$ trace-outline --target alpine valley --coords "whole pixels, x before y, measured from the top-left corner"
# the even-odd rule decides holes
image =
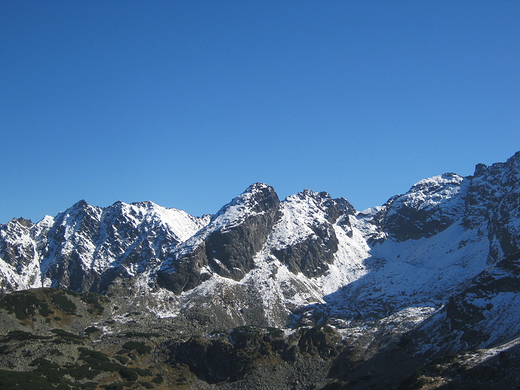
[[[20,217],[0,226],[0,389],[498,389],[520,389],[520,151],[503,163],[477,166],[473,176],[463,177],[451,172],[419,181],[406,193],[392,197],[383,205],[359,212],[344,198],[334,199],[325,192],[304,191],[280,200],[272,187],[257,182],[214,214],[197,218],[177,209],[167,209],[151,202],[117,203],[103,209],[81,201],[54,217],[47,216],[37,224]]]

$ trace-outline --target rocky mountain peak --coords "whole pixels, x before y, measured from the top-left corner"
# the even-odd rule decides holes
[[[33,226],[33,225],[32,221],[24,218],[13,218],[15,219],[11,220],[12,223],[16,223],[24,227],[29,228]]]
[[[262,248],[276,220],[280,203],[277,195],[272,187],[262,183],[256,183],[248,187],[245,191],[219,210],[213,217],[209,223],[195,235],[177,248],[173,254],[172,259],[164,264],[158,272],[158,281],[160,285],[177,293],[193,288],[209,278],[212,273],[236,280],[241,280],[254,266],[254,257]]]
[[[520,170],[520,150],[511,157],[505,162],[501,162],[495,163],[490,166],[485,165],[487,164],[480,163],[476,165],[475,170],[474,177],[478,177],[488,175],[501,176],[501,171],[516,172],[517,174]]]
[[[222,228],[226,226],[230,226],[241,223],[244,219],[255,214],[263,213],[277,207],[280,202],[276,193],[272,187],[263,183],[255,183],[247,188],[243,193],[236,197],[229,203],[224,206],[216,213],[212,219],[211,224],[218,228]]]
[[[389,236],[397,240],[417,239],[423,237],[429,237],[440,232],[462,217],[465,209],[465,198],[469,185],[469,180],[459,175],[452,173],[447,173],[422,180],[413,185],[407,193],[393,197],[385,204],[386,210],[382,223],[384,229]]]
[[[273,188],[263,183],[253,184],[210,217],[197,218],[177,209],[168,209],[149,201],[129,203],[119,202],[104,208],[92,206],[83,200],[53,218],[48,216],[36,224],[17,218],[0,227],[0,287],[6,299],[0,299],[0,322],[6,331],[0,338],[0,354],[5,366],[23,370],[38,366],[32,373],[49,366],[47,341],[42,342],[28,362],[26,340],[31,346],[56,336],[80,341],[100,351],[124,351],[108,367],[120,373],[95,377],[89,368],[84,371],[93,381],[109,380],[134,386],[128,378],[152,380],[146,371],[136,369],[143,361],[135,340],[127,345],[126,337],[146,340],[139,350],[164,346],[169,350],[154,351],[150,359],[168,355],[160,372],[173,362],[182,371],[177,379],[168,378],[168,383],[183,386],[195,375],[203,382],[215,367],[221,389],[246,388],[257,379],[232,387],[250,372],[229,373],[246,355],[260,359],[250,361],[259,376],[282,375],[299,361],[298,370],[321,365],[312,372],[326,383],[328,371],[335,379],[328,388],[364,388],[394,380],[387,388],[408,388],[404,381],[407,371],[411,376],[418,364],[429,364],[435,357],[470,349],[477,355],[496,354],[494,348],[508,349],[509,342],[519,346],[520,273],[520,152],[504,163],[477,166],[474,176],[464,177],[451,172],[416,182],[407,192],[390,198],[384,205],[358,213],[345,198],[332,198],[329,193],[305,190],[280,201]],[[63,364],[73,357],[90,361],[95,355],[107,364],[109,358],[83,348],[71,349],[61,341],[52,344],[63,354],[50,357]],[[287,388],[316,388],[314,381],[287,383]],[[159,327],[164,338],[157,342],[147,328]],[[393,362],[407,366],[397,376],[391,369]],[[426,367],[423,372],[443,373],[439,364]],[[13,290],[40,289],[9,296]],[[385,361],[384,370],[379,371],[380,361]],[[256,328],[250,325],[287,329]],[[68,378],[77,371],[67,371]]]
[[[338,249],[338,241],[335,230],[336,226],[344,231],[349,236],[353,235],[349,217],[355,214],[355,210],[345,198],[334,199],[326,192],[315,192],[307,189],[299,193],[289,196],[281,203],[280,216],[269,239],[271,246],[271,253],[280,261],[287,266],[290,271],[295,274],[302,273],[308,277],[318,277],[326,273],[329,269],[329,265],[333,263],[335,255]]]

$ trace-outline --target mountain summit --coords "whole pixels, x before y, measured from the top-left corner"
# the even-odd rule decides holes
[[[375,377],[397,384],[420,367],[425,367],[440,356],[478,349],[501,350],[516,348],[515,339],[520,336],[520,320],[518,265],[520,246],[520,156],[520,151],[506,162],[488,166],[477,164],[474,175],[468,177],[447,173],[419,181],[405,193],[391,197],[384,205],[358,212],[345,198],[333,199],[328,193],[305,190],[280,201],[274,189],[264,183],[255,183],[213,215],[194,217],[181,210],[164,208],[151,202],[126,203],[118,202],[104,208],[92,206],[82,200],[55,217],[47,217],[37,223],[17,218],[0,227],[0,283],[4,295],[30,289],[54,288],[71,290],[80,294],[98,293],[119,300],[118,307],[138,307],[154,318],[170,319],[208,333],[248,326],[299,330],[326,326],[336,332],[344,351],[350,350],[354,355],[335,359],[337,389],[350,382],[370,384],[372,380],[359,380],[371,362],[395,354],[395,363],[390,370],[381,369]],[[195,367],[202,362],[188,362],[188,357],[172,346],[196,375],[208,381]],[[326,360],[320,348],[308,351]],[[289,353],[285,350],[275,358],[285,360]],[[221,380],[231,382],[231,376],[225,374]],[[352,388],[366,388],[352,384]]]

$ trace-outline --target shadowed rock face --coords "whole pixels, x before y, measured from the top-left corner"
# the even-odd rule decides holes
[[[239,280],[254,267],[253,256],[261,250],[275,222],[280,202],[277,195],[271,186],[252,186],[253,196],[250,200],[250,207],[252,215],[245,218],[242,224],[226,229],[220,229],[210,234],[205,242],[206,250],[206,255],[211,266],[219,275]]]
[[[520,251],[520,229],[517,222],[520,218],[520,152],[518,152],[504,163],[496,163],[490,166],[478,164],[474,175],[471,179],[466,204],[466,214],[464,218],[464,223],[467,228],[472,228],[486,222],[488,229],[488,236],[491,243],[489,257],[490,262],[516,253]]]
[[[389,236],[400,241],[411,239],[418,239],[422,237],[430,237],[444,230],[464,215],[465,208],[464,200],[469,181],[461,176],[451,173],[447,173],[440,176],[422,180],[415,184],[406,194],[393,197],[385,204],[386,211],[381,222],[382,227]]]
[[[520,256],[520,252],[506,258],[493,267],[482,272],[470,282],[462,292],[451,297],[437,315],[432,317],[419,327],[419,331],[429,335],[436,349],[445,353],[451,353],[464,349],[473,349],[483,345],[503,343],[517,337],[520,331],[520,324],[518,324],[518,315],[520,308]]]
[[[292,273],[297,274],[301,272],[308,277],[317,277],[323,275],[334,261],[334,256],[338,249],[338,240],[334,228],[335,223],[346,231],[348,236],[352,237],[352,229],[348,215],[355,215],[355,210],[345,198],[333,199],[325,192],[313,192],[308,189],[289,198],[287,202],[300,202],[310,205],[314,217],[308,218],[307,223],[309,230],[307,235],[294,243],[273,249],[272,254],[289,268]]]
[[[175,254],[176,258],[172,263],[173,268],[160,270],[157,275],[157,279],[160,286],[171,290],[177,293],[191,289],[210,277],[209,273],[200,272],[206,267],[221,276],[240,281],[254,266],[253,258],[262,248],[275,223],[280,203],[278,197],[273,188],[264,184],[258,183],[248,188],[243,194],[221,209],[213,218],[205,230],[199,232],[201,239],[187,253]],[[227,224],[219,225],[221,219],[233,221]]]
[[[338,247],[338,241],[333,229],[328,223],[327,225],[315,226],[312,228],[315,234],[298,243],[279,250],[273,250],[273,254],[281,261],[288,266],[289,270],[295,274],[301,272],[308,277],[314,277],[323,275],[329,269],[328,264],[332,263],[334,259],[334,255]]]

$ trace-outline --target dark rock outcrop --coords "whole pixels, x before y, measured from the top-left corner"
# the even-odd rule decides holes
[[[490,243],[489,263],[494,263],[502,258],[520,251],[520,232],[516,223],[520,218],[520,152],[518,152],[504,163],[496,163],[489,167],[478,163],[468,191],[464,224],[468,228],[474,228],[483,224],[487,224]]]
[[[330,225],[312,226],[312,229],[315,234],[298,243],[286,247],[282,249],[278,249],[273,250],[273,254],[282,262],[287,265],[290,271],[296,274],[301,272],[308,277],[313,277],[323,275],[328,269],[328,264],[333,263],[334,255],[338,247],[338,242],[335,233]]]
[[[381,222],[383,230],[391,237],[400,241],[411,239],[418,239],[422,237],[430,237],[440,232],[462,217],[464,212],[464,198],[468,183],[467,179],[452,173],[447,173],[433,178],[422,180],[414,185],[406,194],[393,197],[385,204],[385,212]]]
[[[246,216],[242,223],[229,227],[225,227],[212,232],[205,241],[206,255],[211,266],[219,275],[239,280],[254,267],[253,256],[261,250],[275,222],[280,202],[277,195],[272,187],[257,183],[248,189],[252,196],[244,204],[250,214]],[[225,214],[228,208],[224,208],[221,213]]]
[[[176,250],[172,259],[156,274],[159,285],[178,293],[189,290],[208,278],[211,274],[202,271],[207,266],[214,272],[222,276],[238,280],[242,279],[254,266],[253,258],[262,248],[276,221],[280,202],[276,193],[273,188],[261,183],[256,183],[250,187],[242,194],[220,210],[212,219],[209,224],[194,237]]]
[[[338,223],[351,237],[352,231],[349,215],[355,215],[355,210],[345,198],[333,199],[325,192],[313,192],[308,189],[291,197],[291,201],[296,200],[313,205],[313,211],[317,215],[313,218],[309,218],[309,226],[311,233],[297,242],[277,248],[272,250],[273,255],[283,263],[295,274],[301,272],[308,277],[315,277],[323,275],[334,261],[334,255],[338,249],[338,240],[334,230],[333,224]],[[320,213],[325,218],[319,218]]]

